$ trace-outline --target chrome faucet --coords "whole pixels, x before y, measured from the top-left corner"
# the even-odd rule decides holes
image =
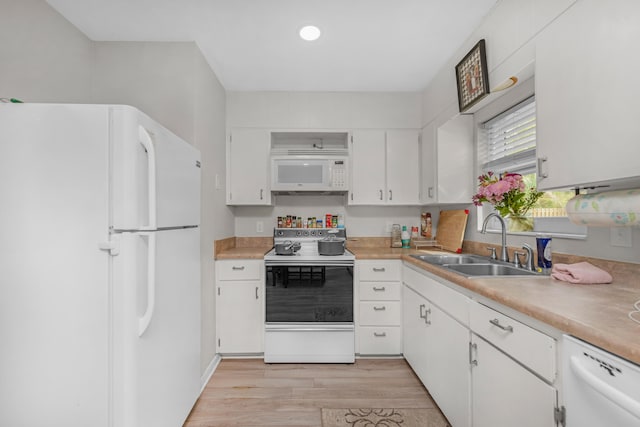
[[[525,267],[526,269],[531,271],[535,271],[535,268],[533,264],[533,249],[529,244],[525,243],[522,248],[522,249],[526,250],[527,255],[526,262],[525,260],[526,265]]]
[[[481,233],[486,233],[486,229],[488,221],[492,217],[496,217],[499,221],[501,225],[501,236],[502,240],[501,245],[502,243],[501,251],[500,260],[504,262],[509,262],[508,251],[507,253],[506,236],[506,225],[504,220],[501,216],[494,212],[488,215],[485,219],[482,226]]]

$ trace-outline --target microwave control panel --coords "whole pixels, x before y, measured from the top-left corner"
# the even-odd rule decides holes
[[[335,188],[346,188],[347,184],[346,160],[334,160],[331,169],[331,186]]]

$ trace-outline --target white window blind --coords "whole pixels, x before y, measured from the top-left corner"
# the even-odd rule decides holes
[[[535,172],[536,160],[536,119],[535,98],[531,97],[508,110],[482,124],[478,150],[480,165],[483,171],[491,171],[501,173],[506,171],[524,174]]]

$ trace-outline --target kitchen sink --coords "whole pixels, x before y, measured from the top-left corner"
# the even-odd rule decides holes
[[[422,255],[410,255],[414,258],[430,264],[435,265],[454,272],[469,278],[504,277],[545,277],[540,273],[511,265],[497,260],[493,260],[488,257],[466,254],[424,254]]]
[[[512,276],[542,276],[542,274],[513,266],[503,264],[491,263],[484,264],[468,264],[446,265],[445,268],[469,277],[479,277]]]
[[[440,255],[434,255],[430,254],[428,255],[410,255],[413,257],[431,264],[442,265],[459,264],[487,263],[489,258],[480,256],[463,254],[461,255],[452,254]]]

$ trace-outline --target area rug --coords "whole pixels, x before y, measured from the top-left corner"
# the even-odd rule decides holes
[[[336,409],[322,408],[322,426],[325,427],[451,427],[438,409],[430,408],[422,408],[418,409],[412,408],[401,409],[387,408],[359,409]]]

